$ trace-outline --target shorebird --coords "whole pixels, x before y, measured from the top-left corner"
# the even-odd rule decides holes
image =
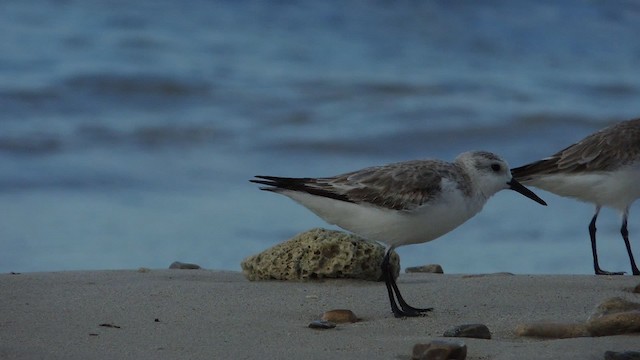
[[[512,189],[546,206],[546,203],[531,191],[513,179],[507,163],[497,155],[482,151],[461,153],[452,163],[438,160],[415,160],[368,168],[331,177],[317,178],[293,178],[269,176],[259,176],[249,181],[267,186],[260,189],[285,195],[304,206],[326,221],[368,239],[386,244],[386,251],[381,266],[393,314],[397,317],[420,316],[432,308],[415,308],[405,302],[395,281],[389,261],[391,251],[399,246],[427,242],[435,239],[454,229],[479,212],[490,197],[500,190]]]
[[[640,272],[635,262],[628,236],[627,225],[630,205],[640,197],[640,119],[622,122],[612,125],[590,135],[578,142],[550,156],[512,170],[513,177],[521,182],[565,197],[569,197],[595,204],[595,212],[588,226],[592,250],[594,270],[596,275],[621,275],[625,272],[612,272],[601,270],[598,261],[596,242],[596,221],[600,211],[603,206],[619,210],[622,216],[622,223],[620,231],[626,247],[630,261],[633,275],[640,275]]]

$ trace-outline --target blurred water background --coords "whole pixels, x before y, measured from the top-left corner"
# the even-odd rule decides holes
[[[197,263],[206,268],[240,270],[240,260],[310,228],[329,225],[289,199],[262,191],[248,181],[253,175],[326,176],[388,162],[420,158],[452,159],[460,152],[477,148],[497,152],[514,166],[548,155],[609,123],[640,116],[640,4],[634,1],[329,1],[190,1],[8,0],[0,3],[0,272],[54,271],[88,269],[165,268],[175,260]],[[466,273],[503,271],[538,274],[592,274],[592,264],[587,229],[593,206],[537,191],[549,204],[547,209],[511,191],[496,195],[479,215],[435,242],[399,248],[403,267],[439,262],[447,272]],[[620,215],[606,209],[598,221],[601,267],[611,271],[630,270],[620,231]],[[629,222],[632,242],[640,257],[640,213],[635,205]]]

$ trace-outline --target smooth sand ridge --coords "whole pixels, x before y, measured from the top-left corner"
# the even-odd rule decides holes
[[[606,299],[617,296],[640,303],[640,295],[629,292],[639,281],[638,277],[624,276],[554,275],[550,276],[506,275],[467,277],[460,275],[402,274],[399,279],[407,300],[435,307],[427,317],[396,319],[389,310],[383,283],[349,280],[329,280],[318,282],[248,282],[241,273],[200,270],[156,270],[146,271],[125,270],[75,272],[0,274],[0,359],[227,359],[278,358],[305,359],[409,359],[413,345],[439,338],[445,330],[461,324],[484,323],[492,332],[492,340],[457,338],[468,345],[468,359],[604,359],[604,351],[640,351],[640,336],[632,335],[546,340],[515,337],[514,330],[518,324],[539,321],[584,322],[596,305]],[[306,327],[323,312],[332,309],[351,309],[362,321],[351,324],[341,324],[331,330],[314,330]]]

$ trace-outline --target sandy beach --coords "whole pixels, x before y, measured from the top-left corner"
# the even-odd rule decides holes
[[[250,359],[257,358],[318,359],[410,359],[413,345],[437,339],[463,341],[468,347],[468,359],[603,359],[606,350],[621,351],[640,350],[640,335],[627,335],[549,340],[516,337],[514,330],[519,324],[539,321],[584,322],[596,305],[608,298],[619,297],[640,303],[640,295],[630,292],[640,279],[632,276],[540,275],[491,275],[477,276],[422,274],[401,274],[399,284],[407,301],[416,306],[435,308],[427,317],[397,319],[391,314],[384,283],[352,280],[328,280],[316,282],[247,281],[241,273],[205,270],[144,270],[137,270],[0,274],[0,359]],[[320,318],[322,312],[334,309],[351,309],[360,319],[359,323],[339,324],[335,329],[317,330],[307,328],[310,322]],[[443,332],[459,324],[480,323],[487,325],[493,335],[491,340],[463,338],[442,338]]]

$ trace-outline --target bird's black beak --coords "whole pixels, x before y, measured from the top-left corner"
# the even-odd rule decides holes
[[[532,191],[527,188],[512,178],[507,184],[511,190],[513,190],[537,202],[542,205],[546,206],[548,204],[538,196]]]

